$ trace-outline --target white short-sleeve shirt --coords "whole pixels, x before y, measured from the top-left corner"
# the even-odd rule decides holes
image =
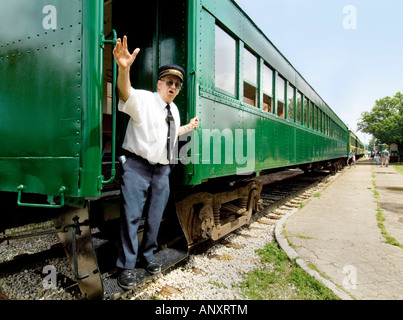
[[[130,117],[122,147],[127,150],[140,156],[152,163],[168,164],[167,153],[167,139],[168,125],[166,119],[167,115],[166,102],[164,102],[158,92],[153,92],[131,88],[130,95],[127,101],[120,100],[118,106],[119,110],[129,115]],[[180,125],[180,118],[177,106],[171,102],[170,109],[175,121],[175,143],[177,142],[178,132]]]

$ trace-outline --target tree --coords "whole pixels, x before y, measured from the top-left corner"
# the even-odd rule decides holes
[[[375,150],[376,140],[373,136],[368,145],[368,150]]]
[[[403,151],[403,94],[398,91],[393,98],[387,97],[376,101],[374,106],[370,112],[364,112],[362,113],[357,126],[359,130],[365,133],[372,134],[375,138],[383,143],[390,145],[390,144],[395,143],[398,145],[401,155]]]

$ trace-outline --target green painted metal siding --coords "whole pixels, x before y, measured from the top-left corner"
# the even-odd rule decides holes
[[[3,26],[8,26],[0,30],[0,132],[0,191],[16,191],[19,185],[25,185],[24,192],[57,195],[61,186],[67,187],[66,196],[90,196],[99,194],[98,181],[101,165],[100,139],[102,110],[99,103],[102,98],[101,74],[99,74],[101,57],[100,44],[100,33],[103,22],[100,17],[103,7],[103,1],[61,0],[15,0],[3,2],[0,17]]]
[[[102,123],[103,111],[102,107],[103,101],[103,45],[102,41],[104,22],[104,1],[100,0],[83,0],[82,57],[82,72],[81,76],[82,82],[82,112],[81,117],[82,129],[80,151],[80,179],[78,189],[80,197],[89,197],[101,194],[101,188],[100,181],[102,168]]]

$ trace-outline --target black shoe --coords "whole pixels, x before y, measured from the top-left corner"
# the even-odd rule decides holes
[[[146,269],[149,273],[153,275],[158,273],[161,272],[161,265],[157,263],[154,261],[147,263]]]
[[[132,289],[133,289],[136,283],[136,279],[135,275],[134,270],[131,270],[121,269],[118,276],[117,281],[120,287],[127,290]]]

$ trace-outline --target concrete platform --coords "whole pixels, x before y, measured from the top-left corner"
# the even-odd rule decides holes
[[[403,300],[403,248],[387,243],[378,225],[377,214],[381,213],[385,218],[384,225],[387,233],[403,246],[403,176],[392,167],[381,167],[370,160],[362,160],[354,167],[345,169],[336,179],[320,192],[320,196],[312,199],[302,208],[285,217],[276,227],[276,237],[281,246],[293,260],[297,257],[297,262],[313,275],[322,281],[342,299],[373,300]]]

